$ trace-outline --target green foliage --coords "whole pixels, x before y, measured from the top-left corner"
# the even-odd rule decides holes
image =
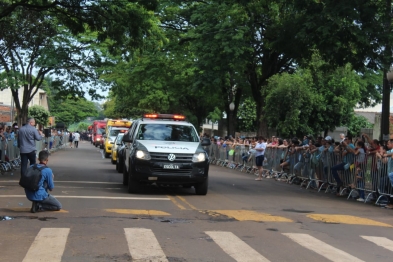
[[[56,117],[56,122],[62,122],[68,125],[79,122],[86,119],[88,117],[93,117],[98,116],[98,112],[95,104],[83,98],[76,99],[74,98],[70,98],[62,100],[58,100],[54,98],[49,99],[51,111],[52,115]]]
[[[348,130],[348,135],[352,136],[353,137],[359,136],[362,128],[373,128],[373,125],[368,121],[366,117],[360,115],[352,114],[348,120],[349,121],[344,122],[342,126],[346,126]]]
[[[28,115],[29,119],[31,117],[35,119],[37,124],[41,125],[45,127],[47,126],[49,122],[49,118],[50,114],[44,107],[38,105],[34,105],[34,106],[29,107]]]
[[[238,130],[250,132],[251,131],[256,131],[256,121],[257,117],[256,110],[256,105],[255,101],[250,98],[246,98],[243,102],[239,107],[238,115],[239,119]]]
[[[326,131],[349,121],[353,107],[366,107],[380,102],[383,73],[390,66],[392,55],[391,11],[386,2],[357,0],[349,1],[259,0],[243,1],[234,0],[218,1],[157,1],[141,0],[119,1],[86,1],[61,0],[52,2],[32,0],[28,1],[3,1],[0,6],[0,90],[11,87],[19,117],[24,118],[30,101],[39,88],[51,87],[51,95],[56,97],[50,108],[60,120],[67,123],[79,122],[84,110],[72,104],[76,111],[69,107],[68,99],[83,97],[86,91],[94,98],[99,97],[95,92],[97,88],[110,88],[112,92],[104,107],[106,116],[116,118],[120,117],[135,118],[146,112],[184,113],[198,126],[216,110],[229,113],[229,102],[235,102],[233,114],[239,118],[239,127],[266,135],[267,124],[286,134]],[[247,97],[253,97],[255,109],[251,109]],[[53,81],[43,80],[49,74],[53,75]],[[16,93],[19,88],[23,89],[22,98]],[[64,103],[65,111],[56,107]],[[31,68],[28,73],[21,68]],[[91,111],[89,117],[98,115]],[[258,116],[253,124],[253,115]]]
[[[84,132],[85,131],[86,131],[91,124],[91,123],[84,122],[80,122],[78,125],[78,131]]]
[[[216,122],[222,118],[222,112],[217,106],[216,108],[215,106],[214,111],[210,112],[209,113],[207,117],[207,119],[211,120],[213,123]]]
[[[319,108],[318,103],[321,99],[312,88],[312,78],[309,71],[303,71],[290,75],[292,74],[285,73],[271,77],[268,85],[269,93],[266,98],[265,114],[263,117],[262,121],[267,121],[269,126],[275,128],[280,136],[286,137],[290,137],[302,134],[307,134],[312,133],[312,127],[307,124],[311,121],[310,116],[312,111],[315,107]]]

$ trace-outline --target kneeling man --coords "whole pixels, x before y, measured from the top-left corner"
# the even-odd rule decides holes
[[[31,209],[31,212],[34,213],[38,211],[59,211],[62,207],[61,203],[54,197],[48,193],[48,189],[50,192],[54,188],[54,184],[53,180],[54,176],[52,170],[48,167],[41,170],[42,178],[38,184],[39,188],[35,191],[25,188],[26,197],[33,202]],[[44,150],[40,152],[38,157],[39,163],[37,166],[40,167],[47,166],[49,155],[48,151]]]

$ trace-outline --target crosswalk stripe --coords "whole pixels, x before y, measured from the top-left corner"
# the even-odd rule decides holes
[[[269,262],[269,260],[267,259],[252,248],[239,238],[230,232],[206,231],[205,233],[211,237],[227,254],[237,261],[248,262]]]
[[[338,262],[360,262],[363,261],[341,250],[327,244],[307,234],[289,233],[282,233],[286,236],[302,246],[315,252],[331,261]]]
[[[383,237],[365,236],[361,236],[362,238],[374,243],[379,246],[383,247],[391,251],[393,251],[393,241],[388,239],[388,238]]]
[[[23,262],[35,262],[38,260],[43,261],[60,262],[64,251],[67,239],[70,229],[68,228],[42,228],[36,237],[34,241],[30,247],[24,259],[23,258]]]
[[[145,261],[162,262],[166,262],[168,261],[155,236],[152,230],[143,228],[124,228],[125,234],[127,241],[130,253],[132,257],[133,261]]]

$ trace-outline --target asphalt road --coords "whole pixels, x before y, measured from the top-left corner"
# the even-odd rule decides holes
[[[83,141],[78,149],[70,148],[52,153],[48,165],[53,169],[55,176],[55,188],[52,193],[62,203],[64,211],[29,213],[31,203],[25,198],[23,189],[18,185],[19,170],[12,177],[9,173],[0,177],[0,260],[8,262],[17,261],[68,261],[238,261],[392,261],[393,249],[393,211],[315,191],[271,179],[256,182],[253,175],[217,166],[210,166],[209,193],[205,196],[196,196],[193,189],[149,187],[143,194],[128,194],[122,183],[122,174],[118,173],[108,159],[103,158],[102,151]],[[10,220],[2,220],[6,215]]]

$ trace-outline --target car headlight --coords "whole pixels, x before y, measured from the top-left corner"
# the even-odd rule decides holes
[[[197,153],[193,155],[192,162],[202,162],[206,160],[206,156],[205,153]]]
[[[97,138],[97,141],[100,141],[100,138]]]
[[[136,158],[146,160],[150,160],[151,158],[151,157],[149,153],[150,152],[139,150],[136,153]]]

